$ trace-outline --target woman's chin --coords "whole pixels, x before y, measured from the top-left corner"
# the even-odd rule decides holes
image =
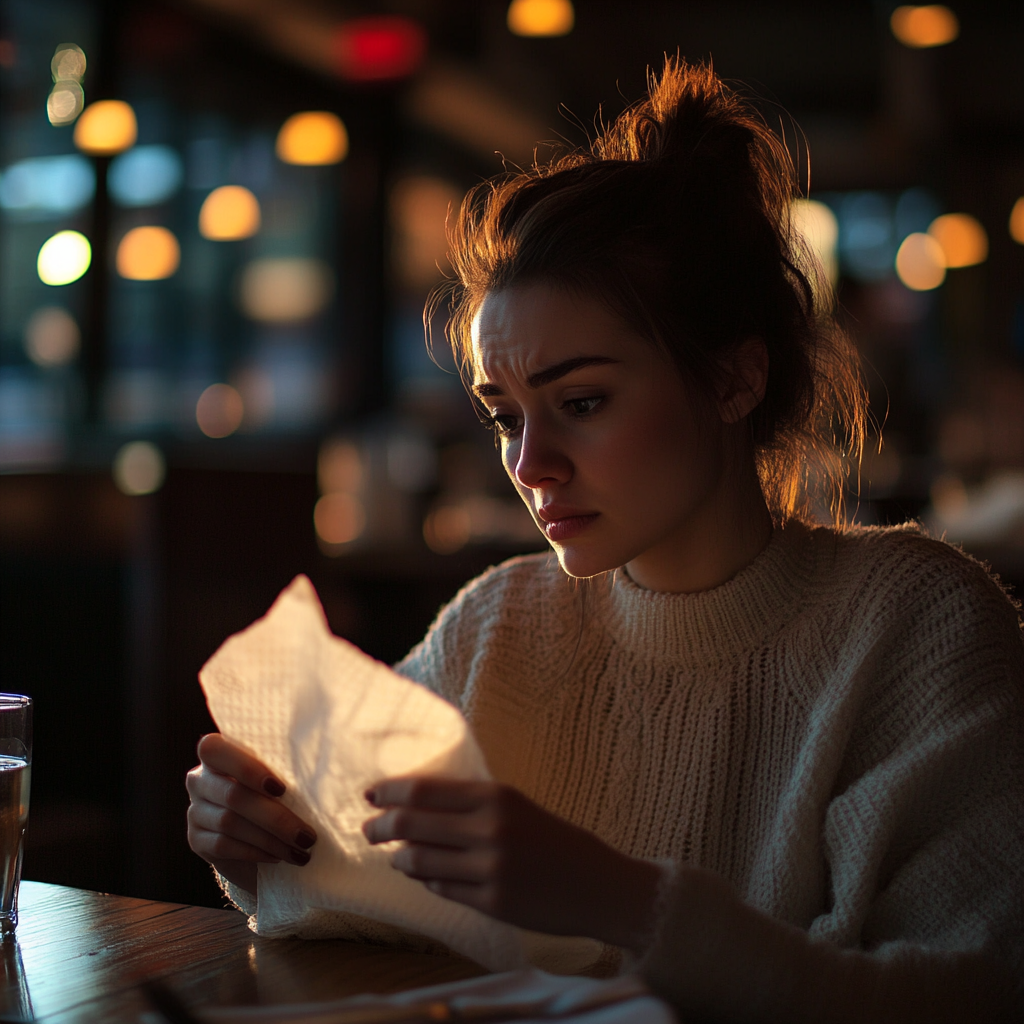
[[[588,551],[562,545],[553,545],[561,567],[568,576],[576,578],[586,578],[595,576],[618,568],[623,562],[617,561],[608,553],[603,553],[592,550]]]

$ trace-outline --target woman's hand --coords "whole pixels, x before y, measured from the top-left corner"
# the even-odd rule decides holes
[[[310,854],[306,851],[317,841],[314,830],[279,802],[286,788],[262,763],[216,732],[201,737],[197,750],[201,763],[188,773],[185,783],[191,800],[188,815],[188,837],[191,848],[231,882],[252,893],[257,891],[257,863],[275,863],[285,860],[301,866],[309,862]]]
[[[545,811],[514,788],[496,783],[470,782],[423,775],[384,780],[366,793],[369,801],[386,812],[366,822],[363,829],[371,844],[403,839],[407,843],[394,854],[392,865],[414,879],[422,880],[433,892],[522,927],[555,934],[583,935],[638,950],[645,946],[652,930],[661,870],[657,865],[619,853],[591,833]]]

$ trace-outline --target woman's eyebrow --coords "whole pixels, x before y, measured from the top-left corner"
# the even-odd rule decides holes
[[[565,360],[552,366],[534,373],[528,377],[527,384],[532,389],[537,389],[554,382],[576,370],[590,366],[614,364],[621,361],[610,357],[602,356],[580,356]],[[481,383],[472,385],[472,391],[479,397],[492,397],[504,395],[504,391],[496,384],[488,383]]]

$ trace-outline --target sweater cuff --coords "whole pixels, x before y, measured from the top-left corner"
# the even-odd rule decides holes
[[[255,918],[258,910],[258,897],[246,890],[229,881],[214,868],[213,873],[218,884],[224,894],[235,907],[251,918]]]

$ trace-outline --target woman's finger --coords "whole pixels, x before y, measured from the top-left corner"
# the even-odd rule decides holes
[[[368,790],[366,796],[370,803],[378,807],[407,806],[427,810],[462,812],[474,810],[493,799],[498,788],[495,783],[471,781],[429,776],[403,776],[383,780]]]
[[[394,807],[382,814],[363,823],[363,831],[370,844],[401,840],[461,849],[487,842],[493,831],[480,815],[472,813],[449,813],[434,811],[427,811],[405,807]]]
[[[288,845],[308,850],[316,841],[315,831],[306,823],[280,802],[252,790],[225,776],[209,771],[190,772],[188,783],[189,792],[194,802],[206,802],[233,812],[243,818],[248,820]]]
[[[191,832],[191,844],[194,851],[209,862],[232,861],[240,861],[260,863],[278,863],[282,858],[274,857],[265,850],[218,833],[197,829]]]
[[[425,881],[454,881],[478,885],[491,881],[495,875],[497,858],[493,851],[476,849],[466,851],[418,844],[411,844],[396,851],[392,858],[392,865],[410,877]]]
[[[261,851],[277,860],[288,860],[293,863],[304,864],[309,861],[309,854],[294,847],[240,815],[223,807],[201,801],[189,807],[188,820],[190,829],[224,836],[228,840],[236,841]]]
[[[263,792],[273,797],[281,797],[285,791],[285,785],[264,764],[247,752],[218,733],[212,733],[203,736],[198,743],[197,752],[203,765],[220,774],[230,776],[251,789]]]

